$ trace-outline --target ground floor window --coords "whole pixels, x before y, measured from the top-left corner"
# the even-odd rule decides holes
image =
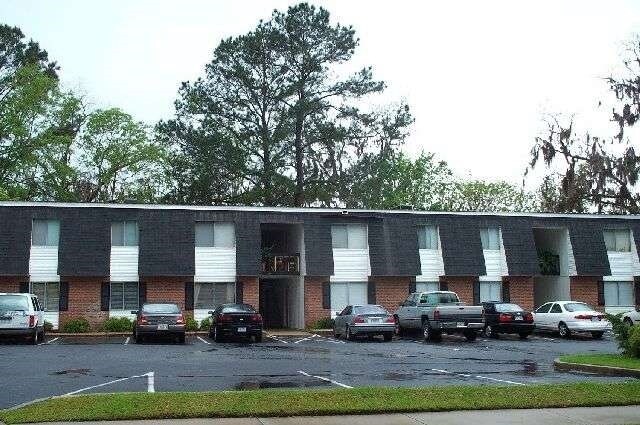
[[[209,283],[194,283],[194,309],[214,309],[221,304],[228,303],[233,303],[235,299],[235,283],[231,282],[221,282]]]
[[[416,292],[424,292],[439,291],[439,282],[435,281],[433,282],[420,282],[416,283]]]
[[[341,312],[347,305],[360,305],[367,304],[367,282],[351,282],[347,283],[339,282],[331,282],[330,287],[331,311]]]
[[[605,306],[631,306],[635,305],[634,300],[634,284],[630,281],[620,281],[616,282],[604,282]]]
[[[41,308],[45,311],[59,311],[59,304],[60,286],[59,282],[32,282],[30,292],[37,296]]]
[[[111,282],[110,287],[110,310],[134,310],[139,308],[139,293],[138,282]]]
[[[480,302],[491,301],[501,301],[502,297],[501,296],[501,286],[502,288],[501,282],[480,282]]]

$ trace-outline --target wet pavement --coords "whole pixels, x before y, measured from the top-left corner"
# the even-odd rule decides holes
[[[578,336],[565,340],[549,335],[535,335],[524,341],[506,335],[497,340],[480,338],[473,343],[456,336],[445,336],[442,343],[423,343],[418,335],[388,342],[363,340],[351,342],[315,335],[309,337],[265,336],[263,343],[232,342],[216,343],[203,336],[189,336],[185,345],[160,340],[136,345],[128,337],[47,337],[46,343],[36,346],[4,342],[0,346],[0,384],[5,390],[0,393],[0,409],[40,398],[76,392],[102,392],[147,391],[149,387],[148,373],[153,371],[155,391],[249,390],[269,388],[316,388],[373,386],[484,385],[522,385],[591,380],[619,381],[627,379],[580,373],[556,372],[553,368],[552,360],[562,354],[616,351],[616,344],[608,334],[601,340]]]

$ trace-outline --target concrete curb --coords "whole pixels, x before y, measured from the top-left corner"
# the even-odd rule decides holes
[[[622,376],[640,378],[640,369],[633,369],[618,367],[597,365],[576,363],[564,362],[557,358],[554,361],[554,369],[561,371],[581,371],[611,376]]]
[[[65,337],[124,337],[132,335],[131,331],[127,332],[94,332],[80,333],[76,333],[54,332],[50,331],[46,334],[50,336]],[[188,335],[207,335],[209,331],[189,331],[185,333]]]

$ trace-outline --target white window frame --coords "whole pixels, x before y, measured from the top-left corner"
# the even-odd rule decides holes
[[[139,282],[127,281],[129,282],[110,282],[109,301],[109,311],[123,311],[136,310],[140,308],[139,302],[140,296],[140,287]],[[136,307],[126,307],[125,302],[125,286],[132,286],[135,284],[136,286]],[[122,297],[121,302],[119,308],[113,308],[113,285],[120,285],[123,287],[122,292]]]
[[[37,296],[38,302],[42,309],[42,311],[49,312],[59,312],[60,286],[60,282],[30,282],[30,287],[29,289],[31,293]],[[56,302],[54,302],[54,309],[49,306],[49,285],[56,285],[58,288],[58,296]],[[34,291],[34,286],[39,286],[44,284],[44,294],[41,299],[38,295],[38,291]]]
[[[617,281],[604,281],[605,307],[624,307],[635,306],[635,289],[633,281],[626,281],[621,280]],[[631,303],[620,303],[620,285],[631,286]],[[610,291],[615,285],[615,303],[612,303],[612,300],[607,296]]]
[[[331,300],[331,310],[337,313],[343,310],[346,306],[351,305],[356,305],[367,304],[367,289],[368,282],[352,282],[330,282]],[[341,306],[337,306],[334,309],[334,297],[333,290],[338,286],[346,286],[346,304]],[[350,299],[354,296],[351,293],[351,288],[356,285],[360,287],[364,286],[364,301],[357,301]]]
[[[198,225],[211,226],[212,235],[212,239],[210,243],[204,244],[199,244],[196,237],[194,244],[196,248],[235,248],[236,244],[235,225],[233,222],[214,221],[197,221],[194,226],[194,232],[197,232]],[[232,231],[231,240],[231,245],[226,245],[220,244],[216,236],[220,232],[219,227],[223,225],[226,226],[230,226]]]
[[[235,282],[194,282],[194,309],[201,310],[215,310],[218,306],[222,304],[231,302],[235,302]],[[214,297],[211,305],[200,306],[198,303],[199,293],[202,285],[223,285],[227,286],[227,292],[229,287],[233,288],[231,290],[232,295],[231,299],[226,299],[221,301],[215,299],[215,289],[212,293]]]
[[[493,251],[500,250],[501,240],[501,232],[499,227],[490,227],[488,228],[484,228],[480,229],[480,234],[482,246],[482,250]],[[496,233],[496,247],[491,247],[490,243],[491,239],[490,240],[490,235],[494,230]],[[486,247],[484,241],[486,237],[487,244]],[[487,235],[484,238],[483,235]]]
[[[440,285],[439,281],[430,281],[428,282],[416,282],[416,292],[424,292],[439,291]]]
[[[332,244],[332,249],[356,249],[360,250],[364,249],[368,249],[368,226],[365,224],[336,224],[331,226]],[[351,234],[351,230],[355,228],[362,228],[364,231],[364,246],[356,248],[352,247],[351,241],[352,239]],[[334,229],[338,228],[344,228],[346,232],[347,243],[347,247],[336,247],[335,242],[333,237]]]
[[[434,251],[440,250],[439,230],[437,226],[429,225],[422,225],[418,227],[418,245],[419,249],[424,249]],[[435,248],[426,246],[426,237],[428,229],[432,229],[432,237],[431,239],[433,247],[433,243],[435,240]],[[420,234],[422,234],[425,242],[425,246],[424,248],[420,246]]]
[[[493,301],[502,301],[502,282],[498,281],[479,281],[480,289],[480,302]],[[495,291],[495,287],[497,287],[497,291],[498,297],[493,297],[491,292]]]
[[[60,230],[60,220],[54,219],[32,219],[31,244],[32,246],[41,247],[55,247],[59,246]],[[35,244],[33,239],[33,232],[36,223],[42,223],[46,224],[46,240],[44,244]],[[57,223],[57,231],[55,243],[49,240],[50,234],[50,227],[53,223]]]
[[[111,223],[110,237],[111,239],[111,246],[125,246],[134,247],[139,246],[139,241],[140,233],[139,229],[138,222],[134,220],[126,220],[122,221],[115,221]],[[123,244],[114,244],[114,240],[113,236],[114,232],[114,224],[118,224],[122,225],[122,238]],[[127,226],[135,223],[136,230],[135,235],[136,233],[136,239],[135,244],[128,243],[127,233]]]
[[[605,241],[605,245],[610,245],[607,243],[607,239],[611,239],[613,241],[614,247],[606,246],[608,252],[619,252],[617,253],[631,252],[631,234],[630,229],[604,229],[603,232],[603,236]],[[619,237],[623,237],[626,239],[624,243],[628,245],[622,249],[618,245]],[[607,237],[608,234],[612,236]]]

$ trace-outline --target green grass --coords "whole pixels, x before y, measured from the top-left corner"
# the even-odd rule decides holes
[[[564,362],[586,364],[604,366],[609,366],[633,369],[640,369],[640,358],[627,357],[621,354],[579,354],[577,355],[569,355],[561,356],[560,360]]]
[[[591,382],[569,384],[522,386],[461,386],[406,388],[372,388],[313,390],[260,390],[250,391],[135,393],[98,394],[51,399],[14,410],[0,411],[0,419],[9,424],[29,422],[63,421],[213,417],[281,416],[390,413],[395,412],[520,408],[626,405],[640,404],[640,382],[610,383]]]

